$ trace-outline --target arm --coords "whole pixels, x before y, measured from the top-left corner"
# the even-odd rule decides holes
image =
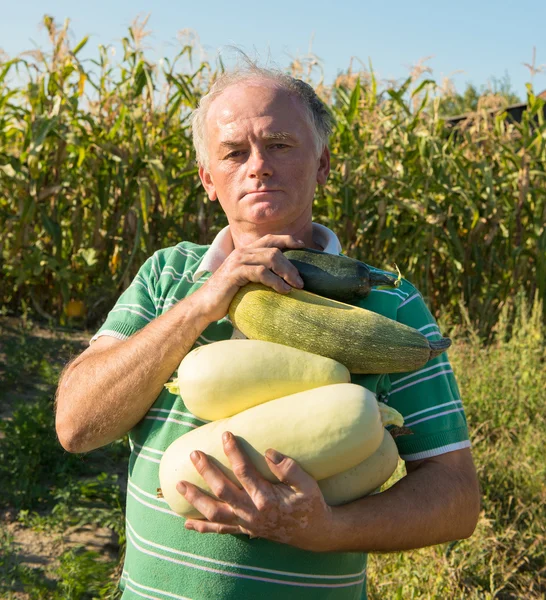
[[[480,511],[480,497],[477,477],[469,449],[462,449],[420,461],[406,463],[407,475],[383,493],[369,496],[346,505],[334,508],[335,528],[334,549],[341,551],[389,552],[418,548],[469,537],[475,529]]]
[[[386,492],[366,497],[343,506],[331,507],[325,503],[317,483],[291,459],[269,450],[266,455],[270,469],[284,483],[272,484],[262,478],[232,436],[225,436],[224,449],[243,488],[239,490],[201,451],[191,456],[196,467],[220,500],[215,500],[187,482],[177,488],[208,520],[189,519],[185,527],[203,533],[245,533],[313,551],[390,552],[422,547],[471,536],[477,522],[480,502],[477,480],[469,449],[459,450],[413,464],[408,463],[408,474]],[[273,461],[280,457],[278,464]]]
[[[100,337],[65,369],[61,377],[56,398],[56,428],[59,439],[64,448],[71,452],[86,452],[109,443],[121,437],[142,419],[161,391],[164,384],[170,377],[208,323],[207,314],[201,310],[197,299],[190,296],[136,334],[123,342],[107,336]]]
[[[277,248],[300,248],[304,244],[289,236],[272,235],[265,236],[247,247],[233,251],[212,277],[195,293],[176,304],[170,311],[155,319],[135,335],[124,341],[101,337],[69,365],[62,374],[56,397],[56,428],[59,439],[64,448],[71,452],[86,452],[112,442],[122,436],[142,419],[161,391],[163,386],[189,351],[200,334],[209,324],[222,318],[227,314],[230,302],[239,288],[250,281],[262,283],[282,293],[287,293],[293,287],[303,287],[298,272]]]

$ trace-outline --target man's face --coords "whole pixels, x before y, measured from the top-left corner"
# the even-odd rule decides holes
[[[329,172],[329,153],[326,148],[317,158],[311,127],[307,120],[300,100],[277,88],[269,81],[254,81],[233,84],[211,103],[207,117],[207,143],[209,158],[209,169],[200,168],[200,177],[211,200],[218,199],[231,224],[239,223],[243,226],[269,226],[272,232],[281,232],[293,225],[310,221],[313,198],[317,183],[324,184]]]

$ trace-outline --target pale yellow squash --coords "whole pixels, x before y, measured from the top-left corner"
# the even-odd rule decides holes
[[[325,386],[273,400],[249,409],[229,418],[211,422],[180,437],[169,446],[162,457],[159,472],[162,494],[173,511],[186,517],[200,517],[198,513],[176,489],[176,484],[182,480],[189,481],[209,493],[210,490],[191,462],[190,455],[192,451],[199,450],[209,455],[231,480],[237,483],[224,452],[222,441],[222,433],[229,430],[237,437],[262,476],[272,482],[277,481],[267,466],[264,456],[266,449],[272,448],[296,460],[312,477],[319,480],[348,469],[361,462],[374,453],[383,441],[384,429],[380,411],[374,394],[361,386],[349,383],[342,383]]]
[[[319,485],[327,503],[333,506],[343,504],[365,496],[377,489],[387,481],[396,469],[399,457],[396,444],[389,432],[385,428],[383,441],[377,450],[369,457],[354,467],[319,481]]]
[[[199,347],[190,352],[182,361],[175,381],[165,385],[171,392],[180,394],[187,408],[196,416],[205,420],[215,420],[229,417],[259,404],[288,395],[330,384],[350,382],[350,373],[345,366],[334,360],[284,345],[266,341],[238,339],[221,341]]]

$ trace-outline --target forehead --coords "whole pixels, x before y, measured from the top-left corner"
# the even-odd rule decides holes
[[[230,135],[248,127],[258,126],[279,131],[289,131],[297,135],[305,135],[309,129],[307,114],[300,99],[279,87],[273,81],[263,80],[250,80],[231,85],[222,92],[210,105],[207,117],[207,130],[211,137]]]

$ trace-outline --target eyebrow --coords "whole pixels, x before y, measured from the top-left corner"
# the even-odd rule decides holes
[[[286,132],[275,132],[264,135],[262,139],[267,142],[274,141],[295,141],[294,137],[290,134]],[[224,148],[236,148],[244,145],[244,142],[239,142],[232,140],[225,140],[220,142],[220,146]]]

